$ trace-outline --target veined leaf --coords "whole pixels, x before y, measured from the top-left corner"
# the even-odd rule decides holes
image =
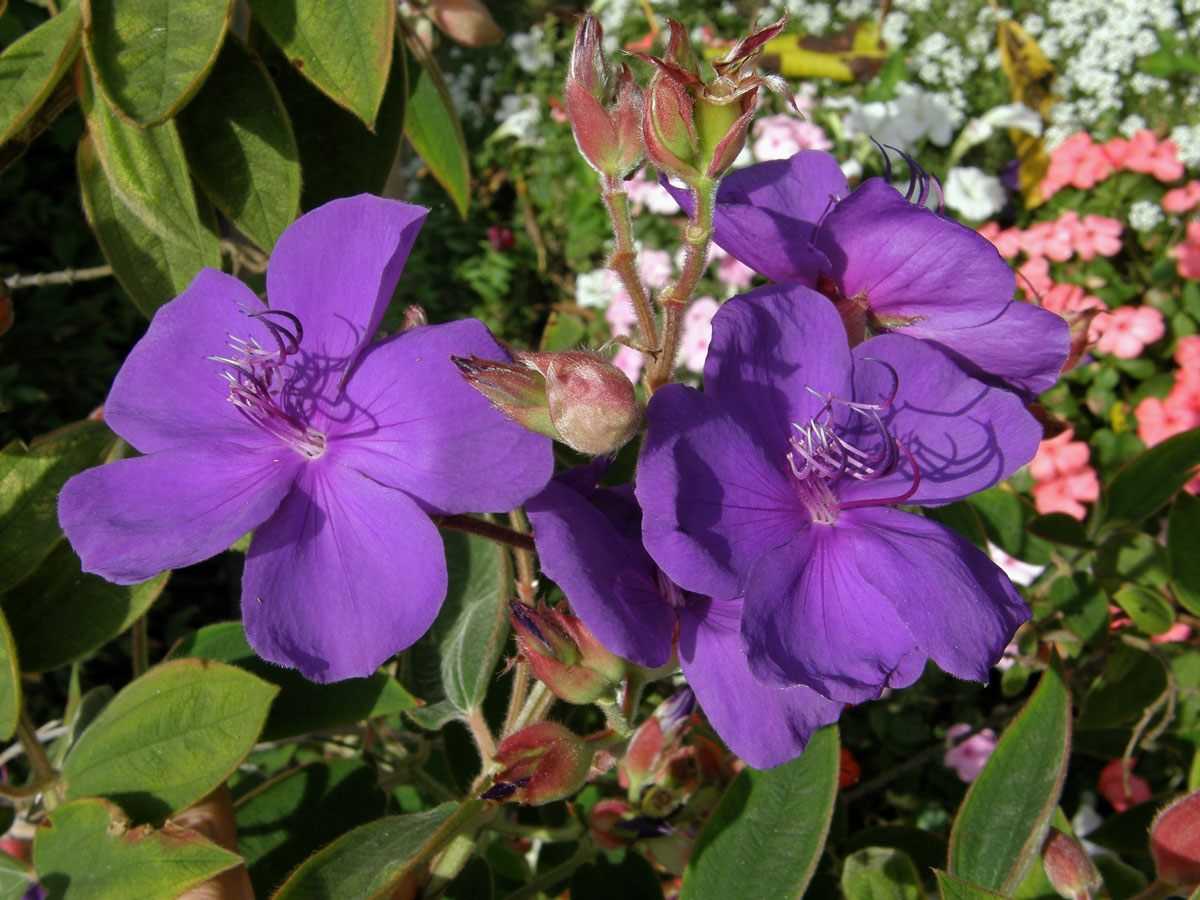
[[[0,96],[0,145],[5,143],[31,120],[39,108],[43,105],[78,53],[81,21],[78,7],[72,5],[15,41],[0,54],[0,85],[4,86]]]
[[[437,63],[419,39],[406,34],[408,49],[420,67],[408,103],[405,132],[409,140],[436,179],[448,193],[462,217],[466,218],[469,206],[470,192],[469,156],[459,117]]]

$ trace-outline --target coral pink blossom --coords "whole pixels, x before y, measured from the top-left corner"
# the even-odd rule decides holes
[[[1138,422],[1138,436],[1148,447],[1156,445],[1170,437],[1200,425],[1200,410],[1185,402],[1179,402],[1173,391],[1165,398],[1147,397],[1140,401],[1134,412]]]
[[[1165,333],[1165,324],[1161,311],[1149,306],[1132,307],[1125,306],[1098,315],[1093,323],[1092,332],[1097,341],[1096,348],[1099,352],[1110,353],[1121,359],[1133,359],[1138,357],[1147,345],[1162,338]]]
[[[1048,286],[1041,294],[1042,307],[1060,315],[1080,312],[1090,309],[1107,310],[1107,305],[1099,298],[1085,293],[1083,288],[1077,285],[1067,283],[1061,284],[1054,284],[1047,279]]]
[[[944,765],[955,770],[960,779],[968,783],[973,782],[985,766],[997,744],[996,734],[990,729],[983,730],[948,749],[943,757]],[[946,740],[950,743],[972,730],[972,726],[964,723],[952,725],[947,731]]]
[[[1182,177],[1184,173],[1184,166],[1178,157],[1176,144],[1170,140],[1158,141],[1152,131],[1142,130],[1133,135],[1119,163],[1114,163],[1115,167],[1130,171],[1151,175],[1162,182],[1170,182]]]
[[[722,248],[715,244],[711,244],[710,261],[717,262],[716,276],[718,280],[727,285],[736,289],[743,290],[749,287],[755,274],[754,270],[729,254]]]
[[[1054,287],[1054,283],[1049,273],[1049,262],[1044,257],[1036,256],[1025,261],[1017,270],[1017,287],[1031,300],[1042,297],[1044,306],[1044,295]],[[1057,312],[1061,310],[1051,310]]]
[[[1099,483],[1094,470],[1089,465],[1089,449],[1086,443],[1072,440],[1073,431],[1069,430],[1054,438],[1040,442],[1037,454],[1028,467],[1036,483],[1032,491],[1039,513],[1062,512],[1079,519],[1083,518],[1086,512],[1083,502],[1095,501],[1099,495]]]
[[[1171,253],[1177,259],[1177,271],[1181,278],[1200,279],[1200,220],[1194,220],[1188,223],[1184,242],[1172,248]]]
[[[1098,779],[1098,790],[1112,806],[1116,812],[1121,812],[1136,804],[1150,800],[1153,795],[1147,782],[1141,777],[1129,774],[1137,761],[1135,757],[1126,764],[1123,760],[1113,760],[1102,769]]]
[[[674,275],[674,270],[671,255],[667,251],[646,249],[639,254],[638,261],[639,274],[648,288],[655,289],[665,287],[671,280]]]
[[[1109,175],[1112,166],[1103,149],[1085,132],[1079,132],[1067,138],[1051,152],[1047,173],[1041,185],[1043,195],[1048,198],[1062,188],[1070,185],[1082,189],[1090,189]]]
[[[1021,238],[1022,249],[1030,257],[1043,256],[1058,262],[1063,262],[1070,259],[1074,251],[1075,226],[1078,221],[1078,215],[1070,211],[1057,220],[1037,223],[1026,229]]]
[[[1180,214],[1188,212],[1200,205],[1200,181],[1192,180],[1182,187],[1169,190],[1165,193],[1162,199],[1162,207],[1166,212]]]
[[[1000,255],[1007,259],[1013,259],[1021,252],[1023,235],[1020,229],[1013,227],[1002,230],[996,222],[986,222],[977,229],[979,233],[993,243]]]
[[[1074,230],[1074,245],[1076,253],[1084,260],[1091,261],[1096,255],[1110,257],[1120,252],[1122,245],[1121,239],[1122,225],[1117,219],[1088,213]]]
[[[1178,339],[1174,356],[1175,361],[1181,368],[1200,370],[1200,335],[1189,335]]]

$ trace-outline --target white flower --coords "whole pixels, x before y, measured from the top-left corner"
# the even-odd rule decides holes
[[[1164,220],[1164,213],[1159,203],[1146,200],[1139,200],[1131,204],[1128,220],[1131,227],[1140,232],[1147,232],[1152,230]]]
[[[1021,586],[1030,586],[1042,573],[1046,567],[1028,563],[1010,555],[998,546],[988,541],[988,555],[1005,573],[1011,581]]]
[[[515,54],[518,64],[523,71],[530,73],[534,73],[550,67],[555,63],[551,50],[545,45],[544,32],[541,26],[536,25],[527,32],[515,32],[509,38],[509,43]]]
[[[578,305],[589,308],[608,308],[615,298],[623,289],[617,276],[607,267],[576,275],[575,286],[575,298]]]
[[[974,167],[955,167],[950,170],[949,175],[943,187],[946,206],[972,220],[979,221],[987,219],[1003,208],[1006,198],[1000,179],[986,174],[981,169]]]
[[[972,120],[968,123],[959,139],[964,145],[963,150],[989,139],[999,128],[1009,128],[1018,129],[1039,138],[1042,134],[1043,124],[1040,114],[1022,103],[1015,102],[994,107],[982,116]]]
[[[543,139],[538,132],[538,126],[541,120],[540,102],[535,95],[520,96],[510,94],[503,97],[494,118],[501,123],[492,136],[495,139],[514,137],[519,145],[536,147],[543,143]]]

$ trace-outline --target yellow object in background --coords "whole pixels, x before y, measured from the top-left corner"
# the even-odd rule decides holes
[[[1000,20],[998,30],[998,43],[1002,67],[1011,82],[1012,99],[1040,112],[1044,124],[1055,99],[1050,88],[1055,76],[1055,70],[1033,38],[1018,24],[1010,20]],[[1019,188],[1027,206],[1032,209],[1044,202],[1040,187],[1048,167],[1048,158],[1042,138],[1011,128],[1009,134],[1015,146],[1019,163]]]
[[[766,42],[760,65],[765,69],[776,72],[788,78],[802,79],[824,77],[847,82],[868,80],[876,75],[888,58],[889,52],[880,36],[879,26],[873,22],[853,25],[839,33],[828,37],[782,34]],[[705,48],[704,55],[709,59],[720,57],[725,51],[721,48]]]

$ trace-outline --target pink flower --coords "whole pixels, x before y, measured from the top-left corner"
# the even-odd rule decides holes
[[[617,289],[611,303],[605,311],[605,317],[614,336],[624,336],[630,334],[633,326],[638,319],[629,294],[622,288]]]
[[[1014,259],[1021,250],[1023,235],[1020,229],[1013,227],[1001,230],[999,225],[994,222],[986,222],[976,230],[994,244],[1001,256],[1007,259]]]
[[[737,290],[743,290],[749,287],[756,272],[715,244],[711,244],[711,261],[717,261],[716,277],[719,281]]]
[[[1093,322],[1092,335],[1097,339],[1096,348],[1099,352],[1110,353],[1121,359],[1136,359],[1147,345],[1162,338],[1165,333],[1165,324],[1161,311],[1149,306],[1130,307],[1124,306],[1112,311],[1099,314]]]
[[[1060,189],[1069,185],[1082,189],[1090,189],[1109,175],[1113,166],[1102,148],[1094,143],[1090,135],[1084,132],[1078,132],[1068,138],[1051,151],[1047,174],[1043,180],[1041,187],[1044,197],[1048,198]]]
[[[1200,370],[1200,335],[1189,335],[1178,339],[1174,356],[1175,361],[1181,368]]]
[[[1179,391],[1180,384],[1178,381],[1166,398],[1147,397],[1140,401],[1134,411],[1138,424],[1137,432],[1140,439],[1149,447],[1155,446],[1168,438],[1200,425],[1200,404],[1185,391]]]
[[[1046,281],[1048,285],[1041,295],[1042,307],[1060,315],[1081,312],[1088,309],[1107,309],[1107,305],[1099,298],[1085,293],[1083,288],[1077,285],[1067,283],[1061,284],[1053,284],[1047,276]]]
[[[946,766],[955,770],[959,778],[968,783],[972,783],[982,770],[996,746],[997,740],[992,729],[985,729],[956,745],[952,745],[953,740],[972,731],[972,726],[961,722],[950,727],[946,735],[947,744],[951,745],[944,755],[943,760]]]
[[[689,306],[684,318],[684,331],[681,343],[681,353],[685,367],[690,371],[700,373],[703,369],[712,333],[711,320],[720,305],[712,296],[704,296],[695,299]]]
[[[665,250],[643,250],[639,255],[638,261],[639,273],[646,286],[652,289],[656,289],[664,287],[670,282],[674,274],[674,270],[671,255]]]
[[[1086,443],[1072,440],[1074,430],[1069,430],[1054,438],[1041,442],[1036,456],[1029,464],[1030,472],[1036,482],[1032,490],[1038,513],[1062,512],[1082,520],[1087,512],[1082,503],[1096,500],[1099,495],[1099,483],[1094,470],[1089,465],[1089,449]]]
[[[1122,245],[1121,239],[1122,225],[1117,219],[1088,213],[1076,227],[1074,233],[1074,242],[1075,250],[1082,259],[1090,261],[1097,255],[1110,257],[1120,252]]]
[[[1136,804],[1150,800],[1153,795],[1147,782],[1141,777],[1129,774],[1138,760],[1133,757],[1127,764],[1121,759],[1113,760],[1103,768],[1098,778],[1098,790],[1112,806],[1116,812],[1121,812]]]
[[[1200,205],[1200,181],[1192,180],[1182,187],[1168,190],[1164,195],[1161,202],[1165,212],[1181,214],[1189,211]]]
[[[1165,140],[1160,143],[1152,132],[1148,130],[1138,131],[1129,141],[1126,152],[1120,162],[1113,165],[1126,170],[1150,175],[1163,182],[1173,181],[1184,176],[1184,167],[1177,154],[1177,147],[1173,141]]]
[[[801,150],[808,149],[825,150],[832,149],[833,145],[820,126],[788,114],[780,114],[761,118],[753,126],[753,153],[759,161],[789,158]]]
[[[1049,263],[1043,256],[1033,256],[1017,268],[1017,284],[1019,289],[1024,292],[1029,299],[1033,300],[1041,297],[1045,307],[1045,299],[1044,295],[1054,287],[1054,283],[1049,273]],[[1054,308],[1054,312],[1062,312]]]
[[[646,169],[642,168],[632,178],[625,182],[625,188],[634,212],[640,212],[643,207],[653,213],[664,215],[675,215],[681,211],[678,205],[667,190],[656,180],[651,180],[646,177]]]
[[[1151,636],[1149,640],[1151,644],[1159,645],[1178,642],[1185,642],[1190,639],[1192,632],[1191,627],[1182,622],[1177,622],[1161,634]]]
[[[1075,230],[1078,223],[1078,215],[1073,212],[1066,212],[1058,220],[1036,223],[1026,230],[1022,236],[1021,243],[1022,248],[1029,257],[1043,256],[1055,261],[1062,262],[1069,260],[1073,254]]]
[[[644,362],[642,353],[627,346],[621,345],[611,362],[626,375],[635,386],[640,378]]]
[[[1177,271],[1181,278],[1200,279],[1200,220],[1192,220],[1187,226],[1184,242],[1172,248],[1171,253],[1177,259]]]

